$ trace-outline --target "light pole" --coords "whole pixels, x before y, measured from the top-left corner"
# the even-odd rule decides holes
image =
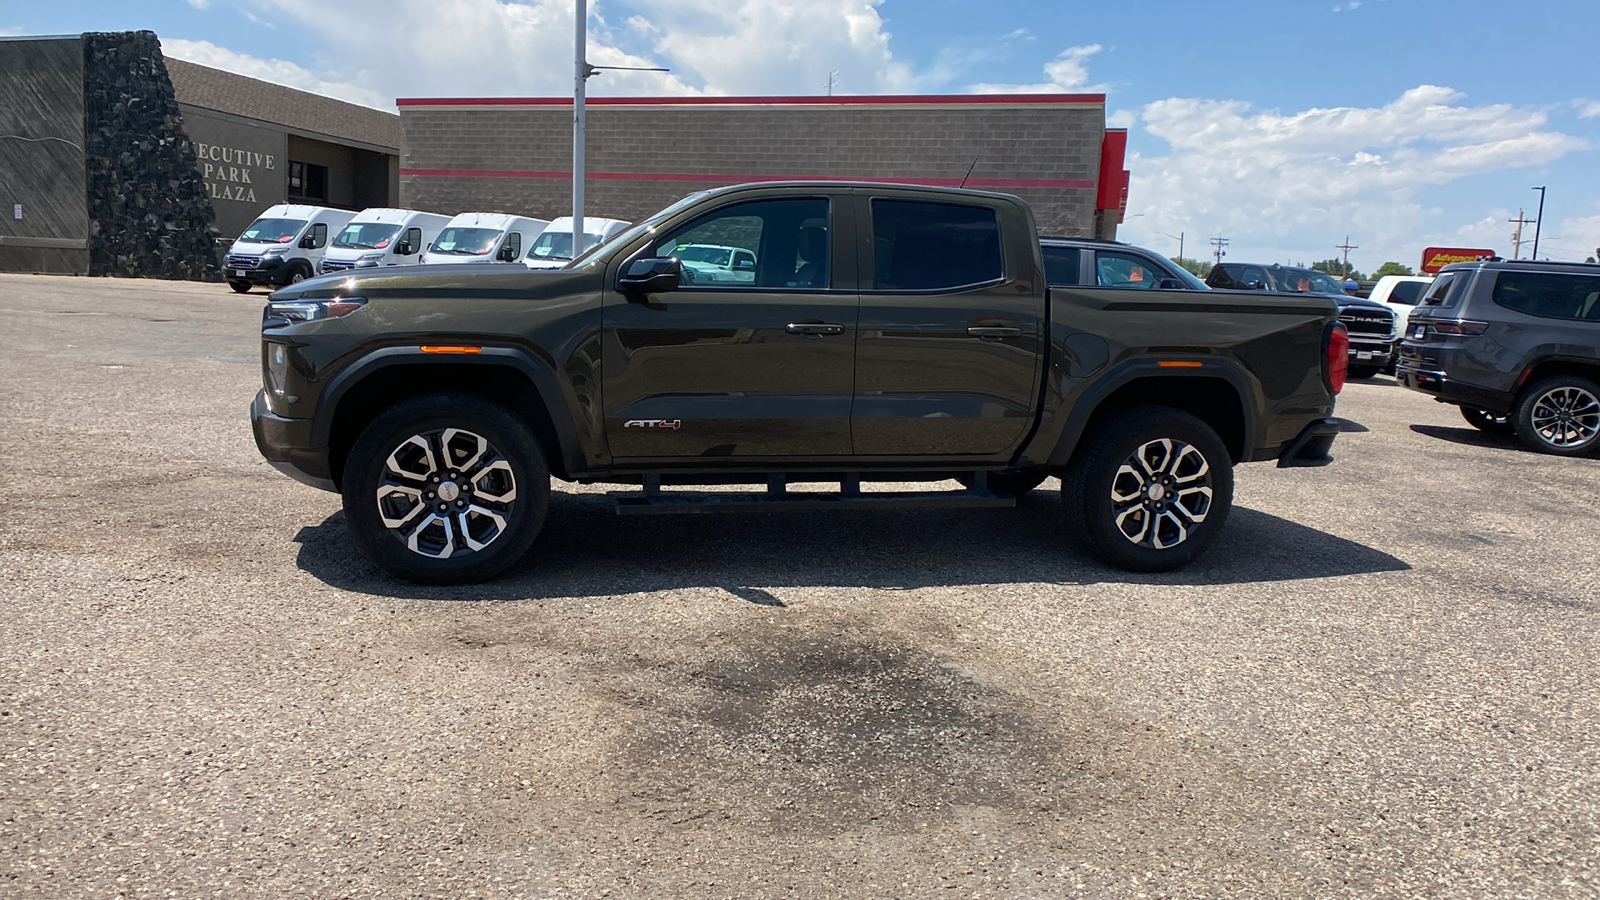
[[[1183,249],[1184,245],[1184,235],[1187,233],[1181,231],[1179,235],[1174,236],[1169,233],[1159,232],[1158,233],[1168,237],[1179,241],[1179,251],[1178,260],[1184,258],[1184,253]]]
[[[666,68],[650,67],[592,66],[586,62],[586,32],[587,0],[575,0],[575,66],[572,181],[573,219],[573,236],[572,255],[574,259],[584,250],[585,124],[586,80],[604,70],[653,71],[667,72]]]
[[[1546,190],[1545,186],[1530,188],[1538,191],[1541,196],[1538,210],[1535,221],[1535,234],[1532,258],[1536,261],[1538,257],[1538,250],[1540,233],[1542,225],[1542,213]]]

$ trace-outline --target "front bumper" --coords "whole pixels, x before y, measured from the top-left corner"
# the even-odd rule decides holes
[[[243,267],[230,263],[223,274],[228,281],[246,281],[254,285],[282,286],[289,283],[291,271],[287,261],[281,258],[263,258],[252,267]]]
[[[1278,468],[1326,466],[1334,461],[1330,451],[1334,440],[1344,427],[1345,421],[1338,418],[1330,417],[1309,423],[1284,450],[1278,460]]]
[[[264,390],[257,394],[251,405],[250,414],[253,434],[258,450],[267,462],[291,478],[314,487],[331,492],[338,492],[338,488],[331,476],[325,453],[311,447],[311,420],[279,417],[271,412],[266,403],[266,394]]]
[[[1395,342],[1369,339],[1356,335],[1350,335],[1348,363],[1354,366],[1368,366],[1386,368],[1397,359]]]

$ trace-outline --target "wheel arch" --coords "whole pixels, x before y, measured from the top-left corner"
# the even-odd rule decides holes
[[[1587,378],[1600,383],[1600,359],[1581,359],[1557,356],[1549,356],[1527,365],[1517,380],[1515,393],[1519,401],[1524,389],[1547,377],[1562,375],[1568,375]]]
[[[1151,362],[1137,365],[1091,389],[1075,404],[1061,438],[1050,459],[1051,467],[1067,466],[1083,437],[1112,415],[1131,406],[1152,405],[1176,408],[1201,419],[1219,435],[1234,464],[1247,460],[1258,417],[1244,398],[1252,395],[1245,377],[1230,367],[1219,364],[1204,364],[1192,374],[1175,374]]]
[[[339,375],[327,387],[313,426],[313,441],[327,449],[330,477],[341,489],[345,462],[357,438],[378,414],[404,398],[431,391],[455,391],[484,397],[507,408],[530,425],[544,452],[552,474],[565,479],[583,465],[577,433],[554,373],[524,353],[508,348],[485,348],[478,354],[425,355],[414,348],[391,348],[379,351]]]

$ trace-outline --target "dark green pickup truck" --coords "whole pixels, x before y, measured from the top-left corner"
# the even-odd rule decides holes
[[[491,578],[525,554],[546,516],[551,478],[627,486],[611,495],[620,514],[849,507],[1009,506],[1050,475],[1060,476],[1068,526],[1083,547],[1112,565],[1143,571],[1169,570],[1191,561],[1217,536],[1231,506],[1233,464],[1274,459],[1281,466],[1324,466],[1340,423],[1330,416],[1345,373],[1346,335],[1328,298],[1225,291],[1047,288],[1032,213],[1012,195],[924,187],[810,182],[734,186],[692,195],[554,271],[494,265],[402,268],[315,278],[273,293],[262,324],[264,387],[251,407],[255,438],[264,458],[293,478],[342,495],[348,520],[363,545],[388,570],[416,582],[449,583]],[[686,244],[749,249],[756,264],[724,273],[684,266],[671,253]],[[947,482],[954,477],[961,490],[893,491],[863,489],[863,482]],[[688,492],[675,487],[743,484],[760,489]]]

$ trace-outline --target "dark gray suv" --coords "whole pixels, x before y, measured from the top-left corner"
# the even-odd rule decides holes
[[[1409,317],[1396,374],[1401,384],[1460,407],[1467,422],[1487,432],[1514,432],[1526,445],[1543,452],[1573,456],[1600,452],[1600,264],[1487,260],[1446,266]]]

